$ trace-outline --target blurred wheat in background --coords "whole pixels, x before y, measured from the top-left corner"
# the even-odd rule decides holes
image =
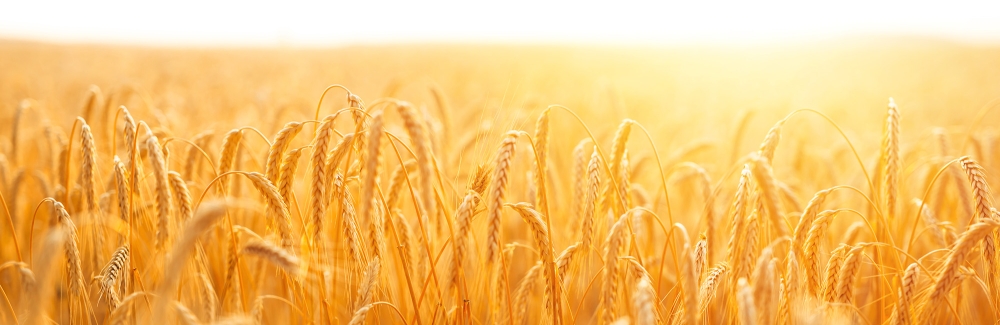
[[[0,42],[0,189],[4,210],[0,225],[0,322],[11,324],[867,324],[996,323],[1000,318],[1000,278],[995,241],[1000,220],[991,186],[1000,183],[1000,111],[1000,49],[927,40],[841,41],[792,46],[639,48],[457,45],[358,46],[335,49],[194,49]]]

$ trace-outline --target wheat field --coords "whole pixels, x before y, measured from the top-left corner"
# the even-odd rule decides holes
[[[995,244],[1000,219],[991,185],[1000,183],[1000,48],[918,39],[876,39],[746,47],[615,48],[572,46],[427,45],[355,46],[330,49],[264,48],[163,48],[0,41],[0,188],[5,217],[0,222],[0,322],[9,324],[975,324],[1000,322],[1000,274]]]

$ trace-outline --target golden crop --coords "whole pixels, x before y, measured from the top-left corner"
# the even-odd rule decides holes
[[[922,40],[842,41],[798,46],[645,48],[442,45],[360,46],[335,49],[179,49],[0,42],[0,191],[6,218],[0,219],[0,322],[35,324],[607,324],[994,324],[1000,317],[1000,282],[995,240],[1000,221],[991,187],[1000,171],[1000,65],[1000,49]]]

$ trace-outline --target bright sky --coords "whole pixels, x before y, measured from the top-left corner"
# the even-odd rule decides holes
[[[329,45],[404,42],[533,42],[644,44],[749,43],[811,40],[846,36],[885,35],[930,36],[966,41],[1000,43],[1000,1],[936,1],[934,5],[919,1],[790,1],[774,0],[752,1],[537,1],[511,0],[495,2],[435,0],[389,1],[228,1],[186,0],[158,1],[124,0],[10,0],[0,5],[0,37],[63,42],[103,42],[166,45]]]

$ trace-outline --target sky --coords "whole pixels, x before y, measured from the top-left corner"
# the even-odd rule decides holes
[[[806,41],[858,36],[923,36],[978,43],[1000,43],[1000,1],[939,1],[933,4],[916,1],[717,1],[538,1],[510,0],[499,2],[436,0],[400,1],[214,1],[200,0],[147,1],[93,0],[89,1],[11,0],[0,4],[0,38],[8,38],[71,43],[115,43],[148,45],[239,46],[267,46],[282,45],[305,46],[431,42],[637,44],[663,45],[678,44],[734,44]]]

